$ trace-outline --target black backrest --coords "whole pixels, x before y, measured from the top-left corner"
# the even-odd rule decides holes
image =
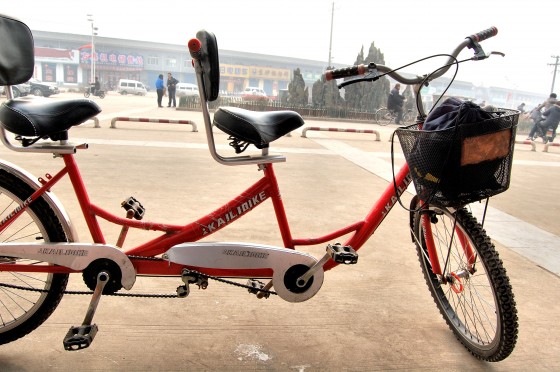
[[[219,94],[220,80],[219,58],[218,53],[218,48],[216,38],[214,34],[205,30],[200,30],[196,35],[197,39],[201,42],[201,56],[200,60],[204,74],[203,75],[203,79],[205,94],[208,101],[213,101],[217,99]]]
[[[0,14],[0,85],[14,85],[26,82],[33,76],[34,68],[34,43],[32,34],[27,25],[20,21],[11,17]]]

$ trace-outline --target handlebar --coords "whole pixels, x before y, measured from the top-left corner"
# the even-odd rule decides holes
[[[332,70],[325,72],[324,76],[326,80],[338,79],[339,78],[357,76],[367,74],[376,71],[386,74],[400,83],[407,85],[415,85],[425,82],[425,76],[418,76],[414,78],[408,78],[400,74],[387,66],[371,63],[367,66],[362,64],[344,68]],[[454,49],[443,68],[442,68],[430,75],[430,80],[435,79],[445,74],[453,64],[457,62],[456,58],[463,49],[467,47],[473,49],[475,53],[474,60],[479,60],[487,57],[482,50],[478,42],[485,40],[496,35],[498,31],[496,27],[491,27],[487,29],[469,36]]]
[[[499,30],[495,27],[490,27],[490,28],[474,34],[467,37],[468,38],[475,42],[479,42],[487,39],[497,35],[498,31]]]

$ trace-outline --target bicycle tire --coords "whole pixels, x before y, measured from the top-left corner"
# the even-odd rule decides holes
[[[407,112],[403,114],[402,120],[402,124],[404,125],[408,125],[413,123],[414,121],[414,117],[413,119],[412,115],[410,111],[407,111]]]
[[[84,95],[85,98],[89,98],[90,97],[90,93],[89,92],[85,92]]]
[[[376,111],[376,122],[378,125],[385,126],[391,123],[394,119],[393,115],[390,112],[387,108],[381,108]]]
[[[0,328],[0,344],[5,344],[16,340],[30,333],[42,324],[54,311],[62,299],[68,280],[68,274],[30,273],[11,271],[0,271]],[[0,235],[0,242],[67,242],[67,237],[58,218],[55,213],[44,199],[40,198],[30,205],[28,209],[7,227]],[[0,221],[26,199],[33,191],[29,185],[15,175],[0,169]],[[48,263],[16,258],[0,257],[3,262],[8,262],[14,266],[21,263],[43,265]],[[30,288],[27,290],[4,286],[9,285]]]
[[[505,269],[494,246],[482,227],[466,209],[461,208],[454,214],[446,208],[431,204],[428,209],[428,216],[441,268],[449,282],[445,284],[432,271],[427,252],[424,233],[419,212],[414,215],[414,231],[417,237],[416,246],[421,266],[427,285],[436,304],[447,324],[461,343],[476,357],[484,361],[496,362],[507,358],[515,348],[518,332],[518,322],[516,305],[513,292]],[[456,219],[455,229],[462,231],[469,242],[477,258],[471,274],[468,270],[465,255],[456,233],[451,240],[450,232],[454,230],[455,215]],[[460,272],[467,277],[462,277],[462,290],[456,294],[453,289],[453,280],[457,290],[457,282],[452,275]]]

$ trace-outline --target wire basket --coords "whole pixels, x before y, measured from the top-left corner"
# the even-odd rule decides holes
[[[429,131],[419,130],[417,124],[395,130],[406,158],[418,197],[427,202],[436,201],[445,206],[459,206],[484,199],[503,192],[509,187],[515,138],[519,112],[514,110],[501,109],[493,114],[493,118],[473,123],[462,123],[448,129]]]

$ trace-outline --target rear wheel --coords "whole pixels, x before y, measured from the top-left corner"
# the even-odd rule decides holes
[[[91,97],[90,96],[90,92],[88,91],[87,91],[84,93],[84,97],[87,98]]]
[[[49,265],[48,263],[17,258],[7,257],[0,257],[0,262],[4,267],[0,274],[0,344],[8,343],[24,336],[32,331],[44,322],[57,307],[62,297],[68,281],[68,274],[56,274],[27,272],[17,272],[17,265]],[[39,199],[34,203],[4,230],[0,234],[0,242],[31,242],[35,243],[48,242],[64,242],[68,240],[56,215],[45,200]],[[0,222],[4,218],[32,194],[32,189],[24,182],[15,176],[1,169],[0,171]],[[6,266],[13,267],[13,271],[7,271]]]
[[[416,245],[421,267],[429,289],[436,304],[448,325],[462,344],[475,356],[485,361],[500,361],[509,356],[516,344],[518,329],[516,305],[508,277],[497,252],[482,227],[471,214],[463,208],[454,213],[447,208],[431,205],[423,213],[424,219],[419,213],[415,213],[413,224],[415,234],[417,238]],[[428,253],[426,242],[433,238],[435,248],[443,275],[434,275]],[[465,249],[468,245],[472,249],[471,261]],[[422,223],[423,218],[426,225]]]

